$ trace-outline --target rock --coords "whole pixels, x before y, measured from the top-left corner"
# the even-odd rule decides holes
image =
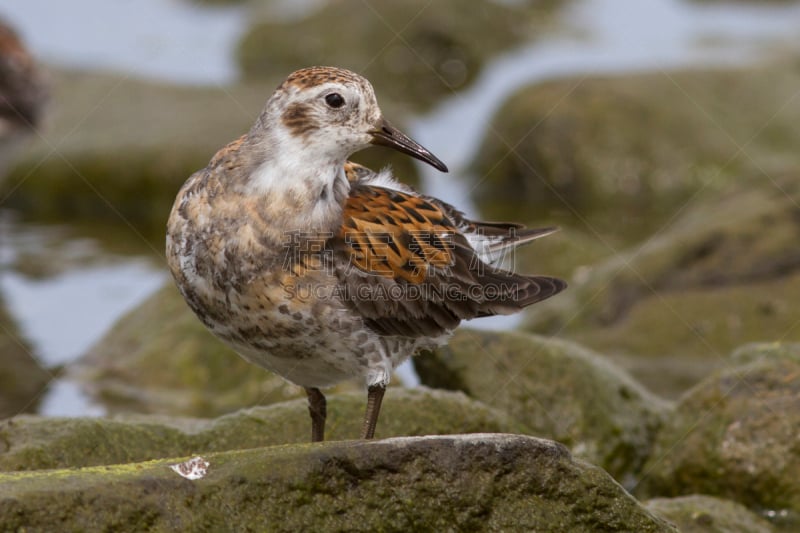
[[[800,131],[795,126],[800,118],[800,100],[792,98],[800,81],[800,71],[792,60],[754,67],[709,71],[687,71],[551,81],[521,89],[502,106],[473,163],[473,171],[483,178],[472,190],[484,218],[508,218],[536,224],[561,224],[564,231],[519,252],[515,258],[519,270],[555,274],[570,280],[570,290],[528,311],[528,326],[534,331],[556,333],[607,355],[656,393],[673,399],[718,367],[721,356],[740,344],[776,339],[800,341],[793,304],[800,296],[800,256],[796,252],[800,223],[797,213]],[[781,113],[775,114],[776,102],[781,102]]]
[[[800,364],[795,356],[781,357],[767,349],[763,357],[754,357],[753,362],[724,369],[707,378],[683,396],[658,435],[650,458],[644,469],[647,474],[642,483],[642,493],[653,496],[673,496],[697,493],[715,495],[739,502],[753,509],[766,510],[794,530],[800,527],[800,449],[798,435],[800,424]]]
[[[96,402],[104,406],[111,413],[154,413],[174,415],[212,417],[257,404],[268,404],[306,395],[302,389],[273,374],[245,361],[210,333],[190,310],[170,279],[164,287],[139,306],[117,321],[114,327],[84,356],[68,369],[69,375],[82,383]]]
[[[43,390],[53,378],[53,374],[45,369],[32,352],[31,347],[18,331],[12,319],[3,307],[3,303],[0,298],[0,420],[9,417],[25,412],[32,412],[36,410]]]
[[[483,332],[461,328],[455,334],[448,346],[414,361],[423,384],[461,390],[469,396],[505,412],[528,428],[528,434],[556,440],[570,447],[574,454],[604,468],[626,485],[635,484],[637,473],[648,456],[656,433],[666,413],[666,405],[646,391],[623,372],[594,353],[573,343],[531,335]]]
[[[800,135],[794,126],[800,118],[800,102],[791,98],[800,80],[800,72],[792,62],[742,69],[673,72],[558,80],[524,87],[506,101],[495,116],[472,165],[475,174],[483,178],[472,190],[485,217],[510,217],[525,221],[558,218],[567,225],[591,229],[610,243],[633,242],[657,230],[690,198],[719,191],[750,176],[758,180],[798,167],[796,149]],[[775,102],[787,102],[776,116]]]
[[[795,302],[800,298],[800,258],[795,249],[800,233],[800,223],[794,198],[800,193],[800,188],[788,179],[776,179],[782,190],[774,189],[771,183],[743,186],[686,207],[680,217],[657,235],[583,271],[571,284],[569,290],[531,317],[530,326],[536,329],[551,328],[563,335],[612,356],[655,392],[674,398],[718,367],[727,352],[740,344],[773,339],[800,340],[800,329],[796,328]]]
[[[745,507],[737,503],[699,494],[675,498],[659,498],[646,501],[643,505],[652,513],[665,519],[674,524],[682,533],[770,533],[774,531],[770,523]]]
[[[9,530],[47,528],[129,531],[203,528],[213,530],[266,529],[280,531],[319,530],[405,531],[420,530],[456,530],[639,531],[676,531],[642,507],[602,470],[572,458],[566,448],[556,443],[523,436],[488,434],[407,438],[276,447],[205,454],[208,475],[190,482],[168,467],[178,459],[84,469],[0,474],[0,520]]]
[[[543,2],[473,2],[467,10],[456,0],[429,2],[421,0],[392,0],[366,6],[358,0],[341,0],[325,3],[305,16],[286,20],[278,19],[271,13],[264,14],[240,42],[238,53],[239,63],[246,78],[259,78],[292,71],[299,67],[319,64],[322,57],[326,64],[348,68],[363,74],[372,81],[381,102],[391,101],[403,106],[404,112],[421,110],[445,96],[449,96],[472,81],[492,56],[543,32],[551,22],[554,8],[563,3],[558,0]]]
[[[111,418],[53,418],[22,416],[0,423],[0,471],[33,470],[82,467],[137,462],[198,452],[203,453],[295,443],[307,443],[310,438],[310,422],[306,399],[299,399],[273,405],[251,408],[210,420],[144,415]],[[376,436],[383,437],[470,432],[519,432],[523,428],[503,413],[468,398],[461,393],[421,389],[392,389],[386,394]],[[366,403],[365,392],[328,395],[327,440],[353,439],[359,435]]]

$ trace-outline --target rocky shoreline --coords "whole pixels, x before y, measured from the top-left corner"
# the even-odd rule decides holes
[[[0,530],[66,530],[487,530],[768,532],[800,529],[800,330],[796,303],[800,297],[800,158],[800,108],[798,59],[792,54],[755,66],[563,78],[522,87],[498,107],[465,177],[480,216],[562,227],[561,232],[511,257],[517,269],[566,277],[570,289],[526,314],[522,332],[486,332],[464,327],[446,347],[415,359],[422,387],[389,389],[375,442],[355,441],[365,400],[361,384],[343,383],[329,393],[329,442],[311,446],[303,391],[241,360],[203,329],[170,282],[125,316],[94,347],[64,368],[46,368],[0,301]],[[70,221],[144,239],[154,264],[162,264],[164,222],[179,185],[220,147],[245,131],[276,83],[295,62],[314,63],[325,41],[285,50],[290,37],[340,26],[363,2],[343,2],[341,11],[329,7],[282,26],[258,16],[238,49],[245,81],[230,87],[179,87],[108,73],[52,70],[53,111],[47,133],[58,145],[35,139],[12,163],[0,186],[4,207],[39,223]],[[458,25],[431,28],[423,19],[407,19],[409,40],[429,65],[415,73],[420,84],[388,83],[412,58],[404,45],[368,67],[389,116],[402,118],[428,110],[475,80],[488,61],[551,27],[555,2],[486,4]],[[51,418],[32,414],[55,375],[73,381],[109,414],[102,418]],[[359,41],[374,39],[374,24],[357,24],[339,51],[342,67],[363,65]],[[409,160],[374,151],[355,158],[376,168],[391,163],[403,181],[415,185],[420,177]],[[198,455],[208,462],[207,475],[190,481],[169,467]],[[491,23],[506,28],[481,49],[468,36]],[[46,277],[59,265],[25,265],[24,257],[10,266],[26,275]],[[408,5],[390,1],[384,17],[407,16]],[[457,7],[444,1],[431,16]]]

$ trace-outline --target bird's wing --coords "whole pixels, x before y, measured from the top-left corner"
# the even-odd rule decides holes
[[[482,260],[459,229],[459,224],[449,214],[445,204],[408,192],[368,185],[357,181],[351,184],[351,190],[345,205],[343,223],[338,233],[331,241],[336,272],[345,289],[345,299],[366,321],[369,327],[382,334],[414,337],[440,335],[455,328],[462,319],[510,313],[554,295],[566,286],[563,281],[545,276],[524,276],[492,267]]]
[[[508,250],[527,243],[555,232],[559,229],[554,226],[538,228],[527,228],[520,223],[478,221],[467,218],[464,213],[453,206],[436,198],[419,194],[411,188],[398,182],[392,188],[420,197],[439,208],[465,238],[483,261],[492,264],[497,264],[505,257]],[[347,161],[344,166],[345,174],[351,185],[359,183],[380,186],[379,174],[368,168],[357,163]]]
[[[467,218],[464,213],[449,204],[435,198],[425,197],[429,201],[441,209],[453,222],[483,261],[492,264],[496,264],[504,258],[507,251],[558,231],[557,227],[553,226],[538,228],[527,228],[523,225],[518,223],[477,221]]]

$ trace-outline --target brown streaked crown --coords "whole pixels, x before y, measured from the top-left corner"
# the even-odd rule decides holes
[[[348,70],[336,67],[315,66],[298,70],[289,75],[282,85],[294,86],[300,89],[308,88],[331,82],[348,83],[360,84],[365,79],[354,72]]]

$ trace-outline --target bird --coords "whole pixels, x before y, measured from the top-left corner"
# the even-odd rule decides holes
[[[353,153],[374,145],[389,147],[447,173],[448,167],[432,153],[395,127],[383,116],[370,81],[353,71],[335,67],[309,67],[293,72],[275,89],[249,131],[219,150],[205,168],[192,174],[177,193],[167,224],[166,247],[168,267],[185,301],[207,328],[246,360],[266,369],[305,389],[311,420],[311,442],[324,441],[327,401],[322,389],[351,378],[363,379],[368,396],[360,438],[373,439],[383,396],[394,368],[417,352],[443,345],[462,320],[513,313],[564,290],[566,283],[555,277],[519,274],[497,266],[505,252],[556,231],[552,228],[529,229],[517,223],[475,222],[447,202],[420,193],[396,179],[390,168],[375,171],[348,160]]]
[[[49,98],[49,89],[46,77],[14,29],[4,19],[0,18],[0,178],[17,154],[22,142],[41,127]]]

